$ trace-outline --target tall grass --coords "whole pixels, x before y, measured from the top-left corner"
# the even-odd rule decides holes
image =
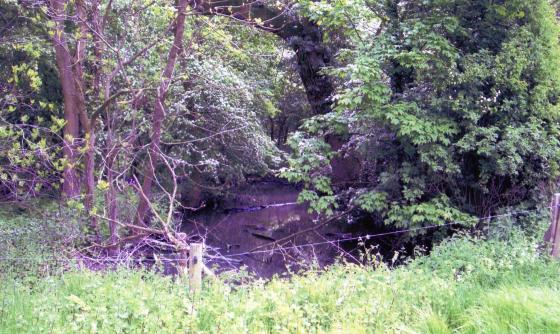
[[[149,272],[126,270],[102,273],[88,272],[72,272],[39,280],[32,284],[17,281],[3,282],[0,291],[0,333],[346,333],[560,333],[560,264],[540,255],[534,241],[520,233],[514,233],[506,240],[486,240],[467,237],[454,238],[435,248],[431,255],[416,260],[405,266],[393,269],[382,266],[360,266],[349,264],[338,264],[323,272],[310,271],[287,279],[276,278],[270,281],[255,280],[242,284],[229,284],[224,277],[217,281],[207,280],[201,294],[191,295],[187,286]]]

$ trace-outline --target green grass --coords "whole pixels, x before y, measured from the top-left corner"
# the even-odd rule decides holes
[[[560,304],[559,293],[557,289],[547,288],[519,288],[507,287],[484,296],[480,304],[470,310],[467,325],[467,332],[472,333],[505,333],[509,332],[516,333],[560,333]]]
[[[405,266],[393,269],[380,265],[376,267],[338,264],[323,272],[306,272],[287,279],[276,278],[270,281],[247,280],[242,284],[233,284],[225,278],[215,282],[206,279],[203,291],[197,295],[189,294],[187,286],[152,273],[127,270],[106,273],[74,272],[38,280],[33,284],[16,281],[3,282],[0,291],[0,333],[7,333],[509,333],[560,333],[560,263],[538,254],[535,241],[519,233],[514,233],[506,240],[483,240],[466,237],[455,238],[434,249],[431,255],[417,259]]]

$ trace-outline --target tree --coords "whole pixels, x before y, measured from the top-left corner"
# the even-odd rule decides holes
[[[169,51],[165,67],[161,75],[161,80],[157,90],[154,106],[154,112],[152,118],[152,132],[150,145],[148,153],[148,160],[144,172],[144,179],[141,190],[144,195],[140,198],[135,220],[136,224],[140,225],[144,224],[146,214],[149,209],[149,201],[152,191],[152,186],[155,176],[155,167],[160,153],[162,124],[165,117],[165,102],[179,53],[183,51],[183,42],[185,26],[187,0],[180,0],[177,7],[177,15],[173,26],[174,34],[173,43]]]
[[[283,68],[276,68],[279,60],[285,61],[283,45],[274,34],[263,34],[223,19],[210,20],[187,10],[185,1],[175,5],[166,2],[124,5],[111,2],[78,2],[54,1],[49,3],[31,2],[13,8],[16,16],[31,16],[36,26],[31,35],[24,21],[15,25],[6,19],[5,29],[37,38],[30,50],[40,49],[53,68],[57,68],[56,89],[59,97],[52,109],[60,112],[61,119],[53,119],[52,135],[55,147],[60,147],[48,162],[54,165],[53,177],[62,170],[63,193],[71,206],[85,209],[97,242],[108,229],[109,237],[104,247],[115,250],[120,244],[150,235],[164,238],[176,245],[180,242],[175,234],[179,183],[187,180],[198,188],[208,186],[216,190],[240,181],[245,175],[267,173],[269,166],[278,164],[281,154],[274,146],[262,125],[271,108],[275,110],[286,84],[301,93],[301,86],[288,80],[265,81],[261,78],[266,75],[282,76]],[[30,101],[21,99],[17,104],[6,100],[9,109],[14,108],[16,116],[9,119],[10,133],[2,152],[8,152],[7,164],[13,169],[14,161],[22,161],[23,150],[11,146],[10,140],[24,137],[11,130],[21,128],[18,118],[31,116],[25,106]],[[33,69],[18,67],[10,71],[2,71],[2,76],[13,77],[23,84],[2,86],[7,90],[22,89],[37,80]],[[8,189],[20,181],[15,179],[4,183]],[[224,35],[233,35],[235,47]],[[260,59],[255,54],[265,52],[271,53]],[[108,223],[108,228],[98,224],[99,220]],[[34,83],[39,91],[44,82]],[[38,94],[29,91],[29,100]],[[131,206],[136,206],[136,213],[129,211]],[[4,49],[8,54],[14,50],[9,47]],[[104,206],[98,195],[105,196]],[[225,45],[222,52],[213,51]],[[64,134],[57,136],[63,126]],[[33,132],[33,139],[41,137]]]
[[[95,194],[103,177],[103,171],[106,167],[109,190],[106,197],[111,235],[111,239],[115,240],[116,199],[114,174],[115,162],[121,149],[131,141],[118,142],[114,130],[115,121],[114,106],[118,99],[149,88],[151,82],[136,84],[130,82],[127,71],[163,40],[151,41],[145,44],[143,40],[131,39],[131,35],[147,31],[152,38],[154,32],[167,35],[169,22],[165,20],[156,21],[146,29],[135,30],[129,34],[122,34],[121,18],[113,12],[124,11],[130,14],[124,21],[138,19],[140,15],[137,7],[122,10],[110,1],[103,5],[100,1],[87,2],[77,1],[54,0],[49,2],[25,2],[22,6],[6,4],[11,16],[4,17],[3,30],[12,30],[17,34],[32,33],[37,39],[22,46],[27,49],[26,54],[38,60],[43,52],[41,38],[51,41],[58,75],[59,88],[63,113],[62,159],[63,193],[66,198],[81,205],[81,192],[84,187],[83,205],[90,218],[93,231],[99,233],[96,221]],[[39,91],[43,84],[35,69],[26,64],[12,68],[14,84],[2,88],[8,90],[21,92],[29,81],[34,91]],[[160,102],[164,100],[178,51],[176,49],[174,59],[163,74],[164,78],[157,95]],[[7,96],[8,112],[15,109],[25,123],[31,116],[22,103]],[[24,128],[15,132],[11,129],[23,127],[7,119],[9,126],[7,136],[25,135]],[[95,161],[100,144],[105,144],[109,160]],[[32,140],[38,139],[41,116],[32,120],[33,133]],[[177,37],[182,44],[185,13],[181,12],[180,24],[175,30],[182,35]],[[30,148],[45,150],[45,142],[33,143],[23,137]],[[172,8],[164,3],[152,6],[161,13],[163,9],[172,15]],[[54,110],[57,106],[42,99],[37,101],[43,110],[47,107]],[[98,141],[97,133],[100,119],[102,127],[108,130]],[[9,158],[12,165],[14,161],[22,161],[22,152],[13,154],[14,158]],[[15,37],[7,54],[22,43]],[[155,128],[162,114],[156,103]],[[55,163],[53,157],[59,152],[49,153],[50,163]],[[96,176],[96,169],[100,166],[102,172]],[[50,131],[57,132],[57,128],[53,125]],[[36,99],[27,97],[34,105]],[[59,119],[53,119],[54,123],[60,125]],[[26,166],[31,163],[31,159],[26,159]],[[158,143],[154,134],[154,142]],[[23,72],[27,77],[24,81]],[[34,152],[28,149],[24,152]]]
[[[45,27],[41,21],[16,3],[4,2],[0,4],[0,98],[0,190],[3,201],[22,201],[41,193],[51,195],[58,193],[59,175],[63,168],[63,164],[60,160],[62,147],[60,131],[64,125],[64,120],[58,108],[62,100],[53,53],[48,42],[44,38],[46,34]]]
[[[330,77],[321,71],[329,65],[332,57],[330,48],[323,41],[323,32],[316,23],[307,19],[299,14],[296,6],[289,2],[257,1],[247,2],[240,0],[214,1],[210,0],[197,3],[192,7],[199,13],[205,15],[223,16],[249,24],[257,28],[274,34],[285,40],[295,52],[299,75],[306,91],[307,99],[314,114],[325,114],[331,110],[333,87]]]
[[[491,215],[507,205],[533,205],[558,176],[558,118],[559,70],[558,28],[554,13],[546,0],[496,2],[474,1],[427,2],[389,1],[380,4],[335,2],[326,4],[310,2],[305,5],[308,16],[336,33],[344,26],[348,48],[339,52],[341,66],[330,72],[340,80],[335,109],[328,117],[311,119],[292,143],[297,147],[291,168],[286,174],[290,179],[303,181],[309,186],[301,198],[312,201],[319,210],[331,207],[338,200],[357,204],[390,223],[405,226],[465,219],[464,214]],[[362,164],[360,188],[333,189],[326,166],[332,155],[320,139],[327,133],[337,133],[348,138],[340,154],[358,153]]]

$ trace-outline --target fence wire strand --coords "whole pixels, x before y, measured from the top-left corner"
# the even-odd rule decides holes
[[[475,218],[462,221],[458,221],[442,224],[437,224],[399,230],[372,234],[367,234],[359,236],[325,241],[284,247],[278,247],[273,249],[249,251],[232,254],[228,254],[229,257],[234,257],[253,254],[266,253],[270,253],[276,250],[281,250],[296,249],[301,247],[305,247],[339,243],[339,242],[354,241],[369,240],[373,238],[384,236],[401,234],[415,231],[433,229],[441,227],[456,225],[464,225],[469,222],[489,220],[511,216],[523,213],[528,213],[546,209],[552,207],[543,207],[545,208],[540,208],[528,210],[522,210],[508,213],[489,216],[482,218]],[[273,241],[270,245],[274,245]]]
[[[402,234],[416,231],[427,230],[456,225],[465,225],[472,222],[489,221],[499,218],[509,217],[520,214],[535,212],[552,208],[552,206],[532,209],[513,211],[507,213],[469,219],[461,221],[457,221],[441,224],[436,224],[373,234],[368,234],[352,237],[303,244],[288,246],[278,246],[268,249],[248,251],[231,254],[222,254],[218,257],[214,256],[212,257],[226,259],[233,257],[240,257],[255,254],[269,254],[280,251],[331,244],[337,244],[342,242],[355,241],[365,241],[379,237]],[[79,260],[101,263],[141,263],[174,262],[182,258],[169,258],[157,256],[156,258],[134,258],[130,257],[124,258],[106,258],[100,259],[88,258],[72,259],[77,263],[82,262]],[[0,257],[0,261],[41,261],[50,260],[48,261],[73,262],[71,260],[53,257],[43,258],[45,257],[35,257],[31,258],[21,257]],[[549,214],[549,211],[545,211],[538,216]],[[0,235],[9,235],[15,233],[4,233],[0,232]],[[276,242],[272,242],[269,246],[274,246]]]

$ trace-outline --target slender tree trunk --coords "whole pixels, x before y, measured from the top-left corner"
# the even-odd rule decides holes
[[[274,124],[275,120],[274,117],[269,117],[270,127],[270,138],[273,142],[274,140],[274,132],[275,134],[274,128]]]
[[[93,210],[95,201],[95,178],[94,174],[95,170],[95,120],[88,117],[85,100],[85,84],[83,64],[86,56],[86,50],[87,36],[89,29],[86,23],[88,19],[84,1],[78,0],[76,6],[80,36],[76,48],[76,56],[74,60],[76,95],[77,102],[81,127],[84,131],[85,146],[84,179],[85,192],[84,205],[87,213],[91,214]],[[90,215],[90,224],[95,233],[98,233],[96,216]]]
[[[95,189],[96,185],[95,180],[95,133],[92,126],[88,126],[88,130],[85,134],[86,145],[85,152],[84,179],[85,183],[86,193],[84,201],[84,205],[88,213],[92,213],[94,207],[95,201]],[[97,224],[95,216],[90,216],[90,220],[92,228],[97,229]]]
[[[174,32],[174,41],[168,55],[166,66],[162,72],[160,84],[157,90],[155,102],[154,112],[152,120],[152,129],[151,142],[148,151],[148,158],[144,170],[144,178],[142,184],[141,189],[145,196],[140,197],[135,219],[135,224],[142,225],[146,223],[146,217],[150,207],[148,202],[144,197],[150,199],[152,192],[152,187],[155,176],[155,169],[160,151],[160,147],[162,126],[165,116],[165,101],[177,59],[179,54],[183,47],[184,26],[186,15],[186,6],[189,0],[179,0]]]
[[[76,141],[80,136],[79,111],[76,98],[78,93],[76,89],[72,63],[72,59],[65,36],[64,25],[66,0],[51,0],[50,5],[55,25],[55,29],[52,39],[56,56],[56,61],[62,88],[65,124],[64,131],[63,151],[66,162],[63,173],[63,192],[66,198],[74,198],[80,195],[80,181],[76,171],[77,157],[77,152]]]
[[[113,147],[114,142],[113,137],[112,124],[108,125],[107,141],[106,168],[107,172],[106,173],[107,180],[109,187],[105,194],[105,203],[107,212],[108,224],[110,236],[109,237],[109,243],[117,245],[108,251],[113,255],[118,253],[119,249],[117,242],[118,238],[118,233],[116,221],[117,221],[117,192],[115,186],[115,176],[114,174],[115,162],[118,150]],[[110,119],[108,123],[112,121]]]
[[[92,88],[93,92],[92,96],[96,97],[99,96],[102,87],[103,75],[102,67],[103,59],[104,45],[101,36],[104,36],[104,27],[102,23],[102,19],[100,13],[100,0],[91,0],[91,20],[93,29],[96,33],[92,33],[93,45],[93,52],[95,60],[93,64],[92,72],[93,72]],[[107,5],[107,10],[111,9],[109,8],[110,4]]]
[[[117,222],[118,204],[117,193],[115,183],[115,171],[114,173],[115,164],[118,154],[118,148],[115,147],[115,137],[113,129],[114,123],[113,125],[114,119],[109,111],[110,106],[108,104],[104,111],[106,115],[107,132],[106,135],[107,139],[106,144],[106,176],[109,187],[105,195],[105,204],[107,212],[110,244],[117,244],[118,236]],[[104,85],[104,100],[109,102],[112,85],[112,80],[115,72],[114,72],[107,76]],[[111,254],[117,254],[119,245],[109,250]]]

